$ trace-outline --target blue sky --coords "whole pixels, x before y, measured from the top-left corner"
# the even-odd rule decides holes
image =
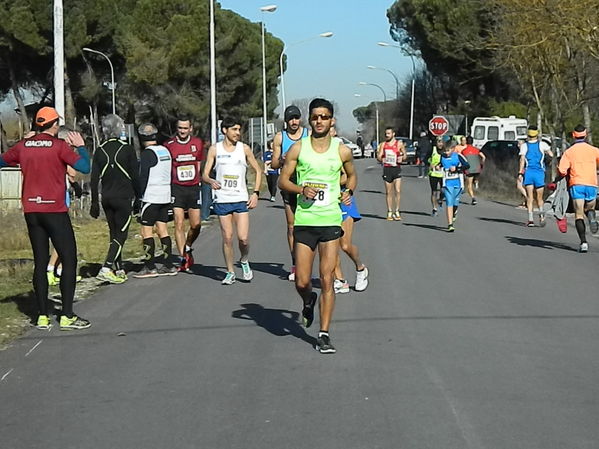
[[[412,69],[410,58],[403,56],[398,48],[377,46],[378,41],[392,42],[386,12],[394,0],[220,0],[221,8],[232,10],[251,21],[259,22],[263,14],[267,31],[284,41],[287,46],[288,65],[285,74],[286,100],[289,105],[293,100],[321,96],[334,100],[340,109],[336,112],[338,127],[343,134],[352,139],[358,126],[352,115],[353,110],[372,101],[383,101],[383,95],[377,87],[357,85],[361,81],[378,84],[386,93],[388,99],[395,98],[396,84],[392,75],[384,70],[367,69],[369,65],[388,69],[395,73],[401,83],[407,83]],[[277,4],[277,10],[272,13],[260,13],[260,7]],[[328,30],[335,34],[329,38],[311,38]],[[311,39],[296,46],[292,44]],[[362,96],[355,97],[355,92]]]

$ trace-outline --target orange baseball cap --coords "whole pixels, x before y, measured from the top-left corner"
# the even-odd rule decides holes
[[[58,113],[55,108],[51,107],[43,107],[36,113],[35,123],[39,126],[43,126],[47,124],[60,118]]]

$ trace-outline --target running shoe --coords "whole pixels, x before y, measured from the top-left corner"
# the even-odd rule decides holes
[[[223,285],[231,285],[235,283],[236,282],[236,278],[235,273],[231,272],[227,272],[226,276],[225,277],[221,283]]]
[[[195,263],[195,261],[192,253],[193,249],[189,249],[191,250],[186,251],[184,255],[185,260],[186,262],[187,270],[185,271],[190,272],[191,272],[191,268]]]
[[[295,280],[295,273],[296,269],[294,265],[293,267],[292,265],[291,270],[288,276],[288,280],[292,282],[296,281]]]
[[[596,220],[589,220],[590,230],[592,234],[597,234],[599,230],[599,222]]]
[[[581,253],[587,253],[588,251],[588,243],[585,242],[580,244],[579,251]]]
[[[76,277],[76,283],[77,283],[81,282],[82,278],[82,276],[78,275]]]
[[[451,225],[448,225],[447,232],[454,232],[455,230],[455,228],[453,224],[449,224]]]
[[[270,198],[270,202],[275,202],[275,196],[271,196]]]
[[[394,219],[394,215],[392,211],[388,211],[387,216],[386,220],[391,221]]]
[[[541,215],[540,217],[539,226],[541,227],[545,227],[546,225],[546,220],[544,215]]]
[[[477,201],[476,198],[472,198],[471,204],[473,205],[477,205]]]
[[[50,319],[47,315],[39,315],[35,326],[37,329],[44,330],[50,329],[52,326]]]
[[[158,277],[159,276],[175,276],[177,275],[179,271],[176,267],[172,266],[164,266],[157,270]]]
[[[62,315],[60,319],[60,330],[77,330],[86,329],[91,327],[91,323],[87,320],[80,317],[74,315],[70,318],[64,315]]]
[[[567,232],[567,219],[568,218],[564,217],[560,219],[557,219],[556,217],[556,221],[558,229],[560,232],[565,233]]]
[[[346,280],[335,279],[334,282],[334,290],[335,294],[340,294],[349,293],[350,289],[349,284]]]
[[[317,299],[317,294],[314,292],[312,292],[308,304],[304,304],[302,312],[302,318],[304,327],[308,328],[312,325],[314,318],[314,309]]]
[[[528,221],[526,226],[529,227],[533,227],[535,226],[533,221],[530,220]]]
[[[240,261],[240,263],[242,270],[242,276],[243,280],[247,281],[251,281],[253,278],[253,272],[250,267],[250,265],[248,261],[244,262]]]
[[[47,275],[48,283],[49,286],[54,286],[58,285],[60,281],[60,277],[56,276],[53,271],[47,271]]]
[[[126,279],[123,278],[116,275],[113,271],[109,269],[107,270],[101,269],[96,278],[97,279],[101,281],[110,283],[115,284],[120,284],[124,283]]]
[[[400,215],[399,211],[395,211],[393,214],[393,220],[397,221],[401,221],[402,219],[401,215]]]
[[[124,280],[124,281],[128,280],[128,277],[125,271],[126,270],[120,269],[115,272],[116,276]]]
[[[431,215],[432,216],[434,217],[438,215],[438,211],[437,209],[433,209]]]
[[[140,272],[133,275],[133,277],[138,278],[149,278],[158,277],[158,271],[154,268],[150,269],[150,268],[144,266]]]
[[[359,292],[364,291],[367,287],[369,282],[368,281],[369,272],[367,267],[364,267],[364,269],[360,271],[356,271],[356,277],[355,290]]]
[[[317,338],[316,349],[322,354],[332,354],[336,353],[336,351],[335,347],[331,344],[330,337],[329,335],[325,334],[323,335],[322,335]]]

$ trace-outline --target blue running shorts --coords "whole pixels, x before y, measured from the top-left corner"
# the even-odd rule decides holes
[[[448,207],[452,207],[459,206],[460,202],[460,196],[463,190],[462,190],[461,186],[444,186],[444,189],[446,204]]]
[[[524,174],[523,181],[523,186],[532,185],[536,188],[540,188],[545,186],[545,173],[543,170],[535,169],[526,169]]]
[[[220,216],[224,216],[235,213],[243,213],[248,212],[247,202],[237,202],[233,203],[213,203],[213,209],[216,215]]]
[[[348,217],[352,217],[356,223],[358,221],[362,218],[360,214],[356,205],[355,199],[352,196],[351,200],[351,204],[348,206],[342,203],[340,203],[340,207],[342,212],[342,218],[344,222]]]
[[[578,185],[574,185],[569,188],[571,198],[575,200],[583,200],[586,202],[591,202],[597,198],[597,193],[598,189],[596,186]]]

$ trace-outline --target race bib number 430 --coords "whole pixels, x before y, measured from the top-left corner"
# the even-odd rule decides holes
[[[196,169],[195,165],[183,165],[177,167],[177,179],[182,182],[187,181],[191,181],[195,179],[196,173]]]
[[[303,182],[303,187],[309,187],[318,190],[317,195],[312,199],[314,206],[327,206],[331,203],[330,198],[330,188],[329,184],[321,182],[309,181]]]

